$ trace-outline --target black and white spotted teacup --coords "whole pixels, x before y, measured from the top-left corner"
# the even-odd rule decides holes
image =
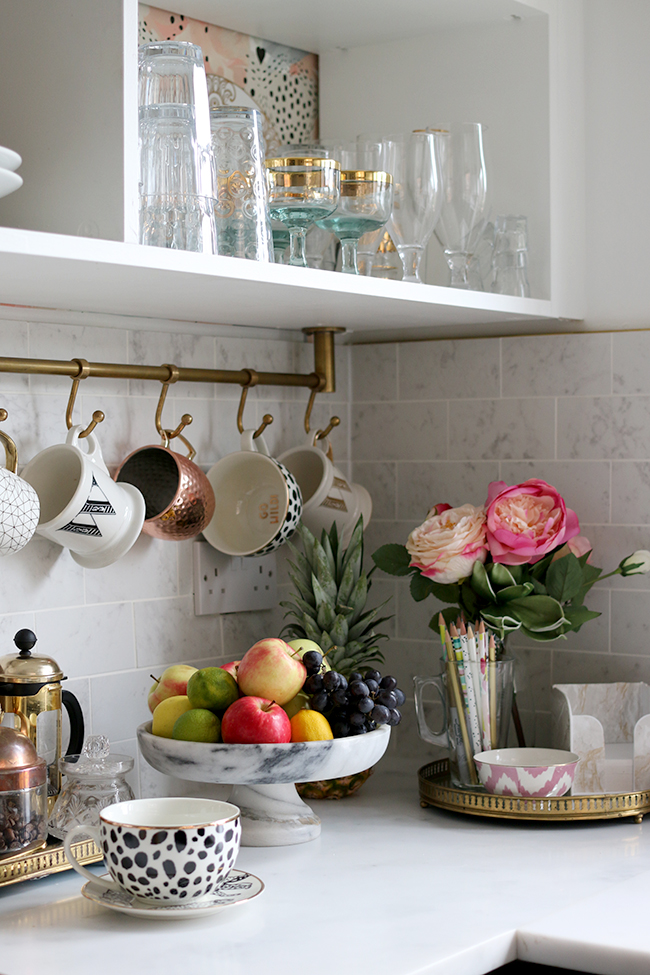
[[[223,884],[234,865],[239,851],[241,838],[240,809],[233,804],[215,800],[196,798],[166,798],[131,799],[100,810],[100,826],[81,824],[72,828],[64,838],[65,854],[72,867],[85,878],[101,884],[109,891],[117,887],[138,898],[163,904],[182,904],[213,894]],[[78,862],[72,845],[83,836],[91,836],[103,853],[112,881],[100,880]]]
[[[283,464],[271,457],[262,434],[255,438],[253,429],[243,431],[241,438],[241,450],[227,455],[217,462],[206,474],[215,494],[215,511],[211,521],[203,530],[204,538],[217,550],[232,556],[262,556],[270,553],[286,542],[294,533],[302,515],[302,498],[300,488],[294,476]]]

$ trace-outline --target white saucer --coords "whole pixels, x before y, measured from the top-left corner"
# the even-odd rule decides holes
[[[2,168],[13,172],[21,165],[22,159],[20,155],[13,150],[0,146],[0,168]]]
[[[124,556],[136,542],[141,533],[145,518],[146,508],[144,499],[140,491],[133,485],[126,483],[119,484],[131,498],[133,506],[133,516],[127,530],[114,541],[112,545],[93,555],[80,555],[79,553],[71,552],[72,559],[85,568],[103,568],[114,563]]]
[[[221,887],[214,893],[193,902],[168,906],[152,903],[135,897],[127,892],[117,888],[107,891],[103,883],[87,882],[82,889],[83,896],[104,907],[133,916],[165,920],[196,918],[218,913],[226,908],[247,902],[260,894],[264,889],[264,884],[259,878],[240,870],[232,869]],[[110,882],[109,874],[104,877]]]
[[[7,169],[0,168],[0,198],[8,195],[18,189],[24,184],[21,176]]]

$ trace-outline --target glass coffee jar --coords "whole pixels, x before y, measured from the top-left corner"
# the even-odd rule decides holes
[[[6,727],[0,726],[0,859],[21,853],[34,851],[44,847],[47,839],[47,767],[45,759],[39,757],[32,743],[25,735]]]

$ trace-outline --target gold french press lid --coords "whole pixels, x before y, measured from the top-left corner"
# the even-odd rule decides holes
[[[34,746],[26,735],[13,730],[7,727],[0,726],[0,792],[5,792],[29,789],[42,784],[46,782],[47,766],[45,759],[39,757]]]
[[[31,652],[37,640],[35,635],[30,629],[22,629],[15,634],[14,641],[19,650],[19,654],[9,654],[0,658],[0,684],[6,683],[19,684],[44,684],[63,680],[64,676],[57,662],[51,658],[46,656],[36,655]]]

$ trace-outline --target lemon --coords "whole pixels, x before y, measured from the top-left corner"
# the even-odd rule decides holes
[[[163,700],[154,709],[152,721],[152,734],[161,737],[171,738],[174,725],[179,716],[191,709],[191,705],[186,695],[174,695]]]
[[[239,696],[239,690],[237,682],[228,672],[219,667],[206,667],[191,675],[187,684],[187,695],[193,709],[207,709],[214,712],[223,711],[229,707]]]
[[[301,709],[290,719],[291,727],[291,742],[300,742],[324,740],[333,740],[332,729],[326,717],[318,711],[307,709]]]
[[[178,740],[213,743],[221,741],[221,721],[211,710],[200,708],[194,708],[180,715],[174,724],[171,737]]]

